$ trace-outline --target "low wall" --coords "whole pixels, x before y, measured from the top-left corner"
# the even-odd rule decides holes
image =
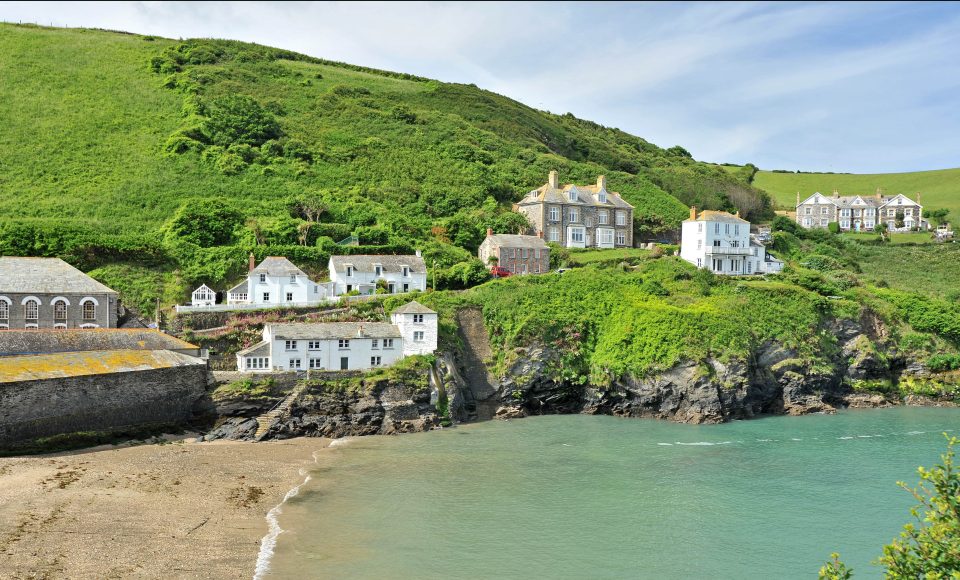
[[[54,435],[82,431],[99,431],[151,423],[167,423],[180,422],[191,418],[195,403],[204,396],[208,373],[206,363],[175,367],[91,375],[0,383],[0,447]]]

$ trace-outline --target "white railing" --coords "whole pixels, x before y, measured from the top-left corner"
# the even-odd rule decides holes
[[[752,250],[748,247],[728,247],[706,246],[706,253],[715,255],[719,254],[726,255],[750,255]]]

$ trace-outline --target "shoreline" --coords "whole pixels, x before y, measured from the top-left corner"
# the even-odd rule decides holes
[[[259,443],[228,441],[200,442],[181,440],[130,446],[106,446],[57,454],[0,458],[0,554],[4,562],[4,576],[43,578],[118,578],[122,577],[249,578],[255,574],[262,545],[271,532],[267,516],[307,480],[320,452],[329,445],[330,439],[300,438]]]

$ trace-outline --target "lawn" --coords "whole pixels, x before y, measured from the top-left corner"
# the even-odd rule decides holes
[[[615,262],[647,257],[651,254],[649,250],[633,248],[617,248],[615,249],[598,249],[570,250],[569,264],[572,266],[583,266],[588,264],[605,263]]]

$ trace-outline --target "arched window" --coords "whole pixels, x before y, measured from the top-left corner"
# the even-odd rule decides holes
[[[57,300],[53,303],[54,316],[54,320],[59,321],[66,320],[67,316],[67,302],[61,299]]]
[[[39,301],[32,299],[30,299],[24,302],[25,316],[26,321],[37,321],[39,317]]]
[[[0,320],[9,320],[10,305],[10,301],[5,297],[0,297]]]
[[[86,299],[81,303],[82,309],[82,316],[84,320],[96,320],[96,309],[97,305],[95,301],[91,299]]]

